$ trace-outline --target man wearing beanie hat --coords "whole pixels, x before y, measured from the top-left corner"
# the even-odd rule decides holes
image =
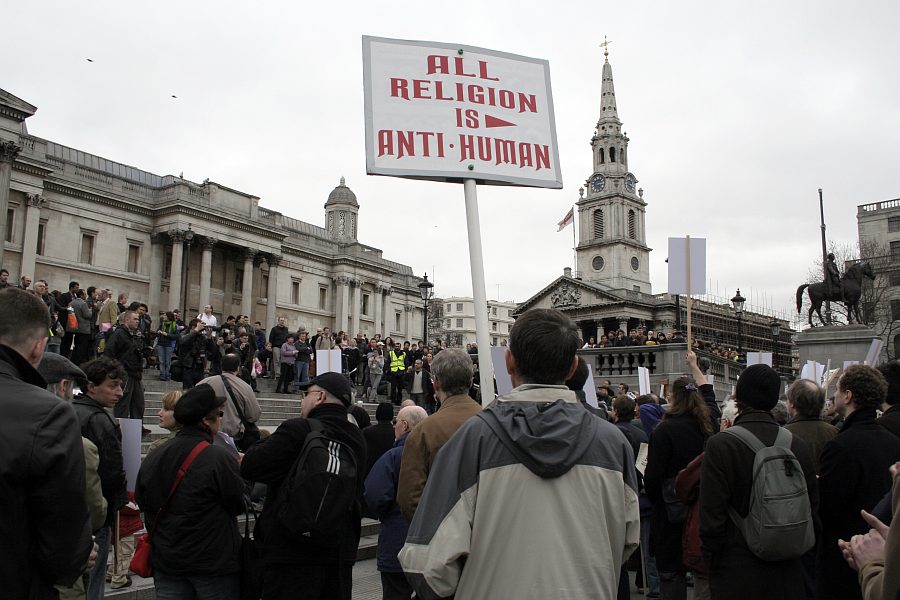
[[[299,385],[304,392],[301,407],[301,417],[285,420],[271,436],[249,448],[241,463],[241,473],[246,479],[268,485],[267,500],[253,534],[263,545],[263,578],[266,597],[272,599],[295,598],[299,590],[303,590],[303,597],[310,599],[335,599],[350,600],[352,587],[352,568],[355,561],[360,535],[361,509],[360,504],[366,455],[365,441],[358,427],[348,421],[347,410],[352,400],[350,382],[344,375],[328,372]],[[312,432],[312,420],[318,421],[326,438],[347,444],[353,452],[357,468],[357,497],[343,522],[334,531],[336,545],[325,547],[306,537],[294,535],[278,520],[277,511],[283,501],[280,492],[282,484],[303,449],[307,436]]]
[[[394,410],[391,402],[381,402],[376,409],[376,424],[366,427],[362,432],[366,442],[367,456],[365,476],[367,476],[375,462],[386,452],[394,446],[395,439],[394,426],[392,422],[394,415]]]
[[[240,585],[240,536],[234,516],[244,513],[244,482],[240,476],[237,461],[226,449],[212,444],[220,426],[224,401],[209,385],[202,384],[186,391],[175,406],[174,417],[183,426],[177,435],[145,458],[139,471],[135,495],[144,516],[147,531],[156,529],[152,539],[151,561],[154,569],[154,581],[158,597],[197,597],[202,589],[202,597],[217,598],[237,598]],[[156,514],[166,501],[176,476],[189,455],[199,444],[210,444],[204,447],[187,469],[181,482],[161,515]]]
[[[781,561],[764,561],[751,552],[728,512],[733,509],[742,519],[748,516],[753,480],[754,452],[737,437],[723,432],[712,436],[707,443],[703,460],[700,494],[700,537],[709,572],[711,596],[718,599],[768,600],[805,598],[807,593],[802,557]],[[738,413],[733,426],[746,429],[767,446],[772,446],[781,428],[769,412],[777,403],[781,385],[780,377],[770,366],[757,364],[743,371],[734,390]],[[803,469],[813,519],[817,511],[818,497],[815,470],[808,446],[798,437],[793,435],[790,447]]]

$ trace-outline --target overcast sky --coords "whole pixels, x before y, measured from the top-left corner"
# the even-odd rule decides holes
[[[192,181],[210,180],[259,196],[263,206],[324,227],[323,203],[342,175],[360,200],[359,241],[383,249],[386,258],[411,265],[418,276],[427,271],[439,296],[472,295],[462,186],[365,175],[361,35],[466,44],[549,60],[564,189],[555,191],[525,188],[478,188],[488,297],[523,302],[572,264],[572,231],[555,229],[592,171],[589,141],[599,116],[603,35],[609,38],[619,115],[630,138],[629,167],[645,191],[653,292],[666,292],[666,237],[708,237],[708,272],[713,292],[730,299],[737,286],[753,303],[791,312],[794,291],[821,250],[817,190],[823,187],[829,241],[856,244],[856,205],[898,198],[897,162],[900,125],[898,64],[900,3],[889,1],[716,2],[470,1],[447,3],[354,0],[334,3],[159,2],[69,2],[7,3],[0,45],[4,59],[0,86],[40,108],[28,122],[29,133],[162,175],[182,173]]]

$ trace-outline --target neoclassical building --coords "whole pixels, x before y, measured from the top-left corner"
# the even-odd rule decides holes
[[[653,294],[650,282],[649,259],[651,250],[646,243],[645,217],[647,204],[637,178],[629,167],[628,145],[630,141],[619,118],[611,65],[604,52],[600,104],[600,116],[591,136],[592,170],[581,187],[576,203],[578,232],[576,249],[576,271],[569,268],[526,301],[519,304],[513,317],[531,308],[556,308],[569,315],[579,326],[584,340],[621,329],[627,333],[638,326],[671,334],[677,328],[683,331],[686,324],[686,299],[666,294]],[[776,343],[771,334],[771,316],[745,311],[739,317],[727,300],[717,303],[695,299],[693,305],[693,336],[698,339],[742,350],[770,351]],[[788,322],[781,320],[776,355],[780,367],[785,372],[791,368],[791,333]]]
[[[70,280],[130,294],[130,299],[146,302],[155,316],[161,310],[181,308],[186,316],[194,316],[209,302],[218,316],[245,314],[271,328],[277,316],[286,315],[289,327],[312,329],[325,326],[346,332],[389,335],[402,340],[419,340],[423,327],[422,304],[417,286],[420,281],[410,267],[383,258],[381,250],[357,241],[359,202],[342,177],[325,202],[324,228],[261,207],[259,197],[207,180],[199,184],[174,175],[160,176],[28,134],[26,121],[38,108],[0,88],[0,227],[6,232],[1,261],[15,282],[21,274],[48,281],[50,288],[65,291]]]

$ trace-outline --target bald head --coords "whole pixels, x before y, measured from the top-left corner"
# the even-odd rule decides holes
[[[417,406],[409,406],[401,408],[398,413],[394,423],[394,429],[395,439],[399,439],[410,431],[423,420],[427,417],[427,413],[424,408]]]

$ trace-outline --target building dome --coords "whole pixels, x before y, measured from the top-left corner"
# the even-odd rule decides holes
[[[340,183],[329,195],[325,206],[326,208],[334,204],[339,204],[350,205],[355,207],[359,207],[356,196],[349,187],[346,186],[344,177],[341,176]]]

